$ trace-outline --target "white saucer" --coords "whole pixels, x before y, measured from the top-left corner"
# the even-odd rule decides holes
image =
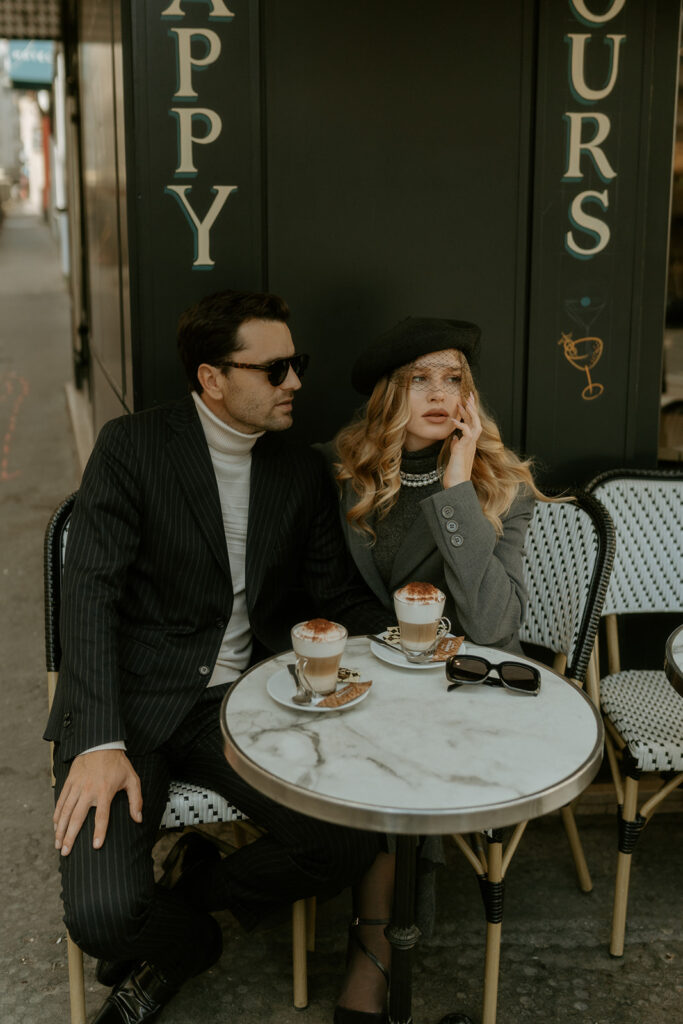
[[[295,704],[292,700],[295,690],[293,678],[286,668],[282,668],[269,678],[267,685],[267,691],[270,697],[278,703],[288,708],[305,712],[339,712],[355,706],[366,698],[370,692],[370,686],[357,697],[339,707],[328,707],[320,706],[315,702],[325,698],[314,698],[310,704]],[[337,688],[337,692],[344,690],[341,683]]]
[[[398,648],[394,651],[385,646],[374,641],[370,641],[370,651],[379,659],[387,663],[403,668],[407,668],[413,670],[428,670],[440,667],[445,669],[445,661],[441,660],[427,661],[423,663],[414,662],[410,662],[402,651]],[[450,632],[443,635],[449,638],[454,637]],[[460,650],[462,652],[462,644]]]

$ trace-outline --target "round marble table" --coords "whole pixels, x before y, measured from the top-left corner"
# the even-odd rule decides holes
[[[665,651],[665,663],[664,668],[666,676],[679,694],[683,697],[683,625],[672,632],[667,641]]]
[[[233,768],[257,789],[291,809],[337,824],[397,834],[397,891],[408,891],[414,884],[414,835],[460,833],[515,824],[557,809],[577,796],[594,778],[602,757],[603,737],[601,719],[585,693],[542,665],[540,695],[532,697],[485,685],[463,687],[448,693],[443,664],[432,668],[398,667],[371,654],[367,639],[350,638],[342,662],[374,682],[365,700],[335,712],[318,712],[283,706],[268,695],[268,684],[293,658],[291,651],[253,666],[227,693],[221,712],[226,757]],[[410,949],[406,904],[399,908],[394,903],[394,925],[402,929],[404,949],[394,945],[390,1013],[393,1021],[411,1021],[409,973],[397,968]],[[465,643],[460,652],[480,653],[494,663],[510,656],[493,649]]]

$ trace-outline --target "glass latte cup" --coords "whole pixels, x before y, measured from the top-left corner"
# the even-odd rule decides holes
[[[439,627],[443,625],[447,633],[450,629],[449,619],[442,616],[446,598],[445,594],[438,588],[428,583],[420,582],[410,582],[394,592],[394,606],[400,632],[400,646],[409,661],[422,661],[434,652],[437,645]]]
[[[335,691],[338,677],[338,673],[348,634],[344,625],[320,618],[299,623],[291,628],[292,646],[297,659],[297,669],[305,685],[317,695],[328,695]]]

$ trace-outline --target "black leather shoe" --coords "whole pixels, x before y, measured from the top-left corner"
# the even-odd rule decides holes
[[[172,847],[162,865],[163,872],[158,884],[169,889],[174,888],[182,878],[183,873],[199,866],[220,860],[220,852],[214,844],[197,832],[185,832]],[[95,972],[96,980],[105,987],[113,987],[120,984],[137,964],[135,960],[114,960],[98,959]]]
[[[127,960],[114,960],[98,959],[95,972],[96,979],[101,985],[111,988],[123,981],[125,977],[129,974],[135,965],[135,961]]]
[[[180,983],[171,981],[159,969],[148,963],[143,963],[134,968],[124,980],[114,988],[100,1009],[92,1024],[142,1024],[155,1019],[163,1007],[180,988]]]
[[[362,953],[370,959],[384,978],[388,988],[390,980],[390,974],[387,968],[359,937],[358,930],[359,926],[368,925],[385,926],[389,924],[389,919],[370,919],[357,917],[352,922],[349,928],[349,949],[346,959],[350,959],[353,946],[357,947]],[[351,1009],[338,1004],[334,1009],[334,1024],[389,1024],[389,1018],[386,1010],[373,1012]]]
[[[220,859],[220,851],[214,843],[197,832],[187,831],[181,836],[172,848],[163,863],[163,873],[159,881],[159,885],[171,889],[175,887],[181,879],[183,874],[201,865],[207,865]]]

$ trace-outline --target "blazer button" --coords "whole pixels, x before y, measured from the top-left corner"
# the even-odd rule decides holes
[[[449,520],[445,525],[447,531],[451,533],[455,533],[458,529],[459,525],[456,520]]]
[[[453,506],[447,505],[442,507],[441,512],[442,517],[446,519],[451,519],[454,514],[454,510]]]
[[[203,665],[199,667],[199,673],[204,676],[208,675],[210,673],[210,669],[208,665]]]
[[[63,717],[63,726],[69,728],[72,724],[72,715],[70,712],[66,712]]]
[[[458,534],[454,534],[450,540],[452,546],[456,547],[460,547],[464,542],[464,538]]]
[[[223,617],[218,617],[215,621],[215,627],[220,630],[224,631],[227,626],[227,622]]]

